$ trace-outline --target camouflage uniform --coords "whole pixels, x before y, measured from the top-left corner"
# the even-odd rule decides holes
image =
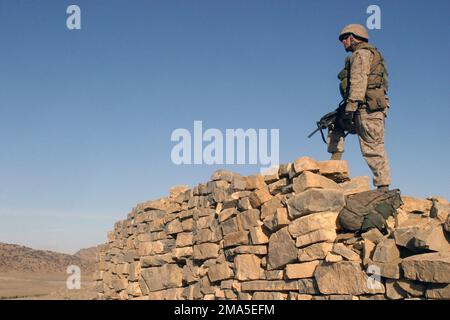
[[[368,77],[371,71],[371,66],[374,55],[372,51],[363,49],[359,49],[354,51],[350,58],[345,62],[350,64],[349,86],[347,96],[347,102],[346,111],[355,111],[355,115],[354,132],[358,135],[361,151],[363,156],[373,173],[373,182],[375,186],[389,185],[391,181],[389,160],[388,160],[384,144],[384,130],[385,118],[387,114],[387,109],[372,112],[367,109],[367,105],[360,104],[366,101],[366,93],[368,86]],[[344,151],[344,132],[339,129],[329,131],[328,138],[328,152],[335,153]]]

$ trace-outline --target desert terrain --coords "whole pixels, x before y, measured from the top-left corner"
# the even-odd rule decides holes
[[[95,248],[83,249],[73,255],[64,254],[50,251],[36,250],[27,247],[11,244],[0,243],[0,300],[9,299],[23,299],[27,300],[31,299],[54,300],[90,300],[96,297],[92,277],[94,269],[95,255]],[[69,265],[75,265],[80,267],[81,274],[80,276],[81,282],[80,289],[68,290],[66,283],[69,276],[66,272]]]

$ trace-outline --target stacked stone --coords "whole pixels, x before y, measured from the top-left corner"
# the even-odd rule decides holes
[[[108,232],[108,242],[98,248],[97,290],[101,299],[281,299],[311,300],[316,299],[357,299],[450,298],[450,251],[448,237],[449,204],[443,198],[424,200],[404,197],[405,205],[399,210],[398,225],[390,220],[391,234],[383,236],[378,230],[372,230],[360,236],[343,231],[337,223],[338,214],[345,204],[345,196],[370,190],[368,176],[350,179],[346,161],[316,161],[307,157],[301,157],[292,163],[281,165],[278,170],[262,175],[244,176],[224,170],[216,171],[209,181],[190,189],[186,186],[172,187],[169,197],[143,203],[135,207],[125,220],[115,223],[114,231]]]

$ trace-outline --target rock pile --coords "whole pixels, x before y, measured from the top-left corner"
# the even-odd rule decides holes
[[[100,299],[295,299],[300,300],[323,299],[450,299],[450,247],[449,202],[439,197],[426,200],[403,196],[404,205],[397,211],[397,223],[389,219],[390,233],[385,236],[375,228],[360,235],[345,231],[339,225],[337,217],[344,205],[346,196],[369,190],[369,177],[350,178],[346,161],[316,161],[307,157],[301,157],[292,163],[281,165],[277,171],[262,175],[244,176],[224,170],[216,171],[209,181],[190,189],[186,185],[171,188],[169,197],[139,204],[128,215],[127,219],[116,223],[113,231],[108,233],[108,242],[98,247],[97,291]]]

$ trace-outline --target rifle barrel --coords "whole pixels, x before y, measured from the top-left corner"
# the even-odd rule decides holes
[[[318,128],[314,130],[311,134],[308,135],[308,138],[311,138],[314,134],[320,130],[320,127],[318,127]]]

